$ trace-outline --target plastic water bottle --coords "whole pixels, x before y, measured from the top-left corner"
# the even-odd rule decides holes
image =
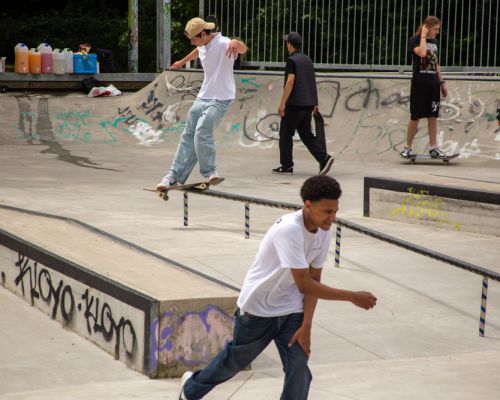
[[[31,48],[29,51],[29,72],[32,74],[40,74],[41,72],[41,55],[36,48]]]
[[[66,63],[65,54],[59,49],[57,48],[53,50],[52,55],[52,60],[53,72],[56,74],[62,74],[66,73]]]
[[[15,50],[15,72],[21,74],[27,74],[29,71],[29,59],[28,55],[29,51],[27,46],[23,43],[18,43],[15,47],[14,52]]]
[[[38,46],[38,50],[41,54],[41,69],[43,74],[49,74],[53,72],[52,61],[52,50],[51,46],[46,43],[42,43]]]
[[[73,53],[70,49],[66,48],[65,48],[62,53],[64,54],[66,66],[66,73],[72,73],[74,72],[74,68]]]

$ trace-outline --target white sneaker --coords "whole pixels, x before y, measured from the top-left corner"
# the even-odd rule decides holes
[[[442,158],[446,157],[445,153],[438,147],[434,147],[429,150],[429,152],[430,156],[434,158]]]
[[[178,392],[178,397],[177,395],[176,399],[181,400],[188,400],[187,397],[185,397],[183,390],[186,383],[191,377],[193,374],[193,372],[191,371],[187,371],[182,375],[181,379]]]
[[[158,185],[157,183],[156,189],[158,190],[162,190],[167,189],[170,187],[178,186],[177,185],[177,180],[171,176],[170,175],[166,175]]]
[[[412,152],[412,148],[410,147],[405,147],[401,153],[399,154],[404,158],[408,158],[413,154]]]
[[[209,183],[210,181],[219,180],[221,178],[217,172],[214,172],[209,175],[208,179]]]

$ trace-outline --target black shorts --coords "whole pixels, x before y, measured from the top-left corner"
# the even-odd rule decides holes
[[[418,81],[412,80],[411,84],[410,101],[410,108],[411,120],[417,120],[421,118],[439,117],[440,97],[440,84],[436,81]]]

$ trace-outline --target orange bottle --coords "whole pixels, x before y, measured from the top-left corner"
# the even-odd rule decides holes
[[[32,74],[40,74],[41,72],[41,54],[37,49],[33,48],[32,47],[29,51],[29,72]]]
[[[18,43],[15,47],[15,72],[21,74],[27,74],[29,71],[28,48],[25,44],[21,43]]]

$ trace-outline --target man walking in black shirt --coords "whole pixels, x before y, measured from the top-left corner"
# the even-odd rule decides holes
[[[292,32],[284,37],[289,54],[286,65],[284,91],[279,105],[278,112],[281,117],[279,137],[280,159],[280,166],[271,171],[277,174],[293,174],[293,136],[296,129],[302,141],[319,164],[319,174],[327,174],[335,160],[326,151],[325,142],[313,134],[311,128],[312,112],[319,112],[318,105],[318,98],[315,77],[314,65],[309,57],[302,53],[302,38],[298,33]]]

